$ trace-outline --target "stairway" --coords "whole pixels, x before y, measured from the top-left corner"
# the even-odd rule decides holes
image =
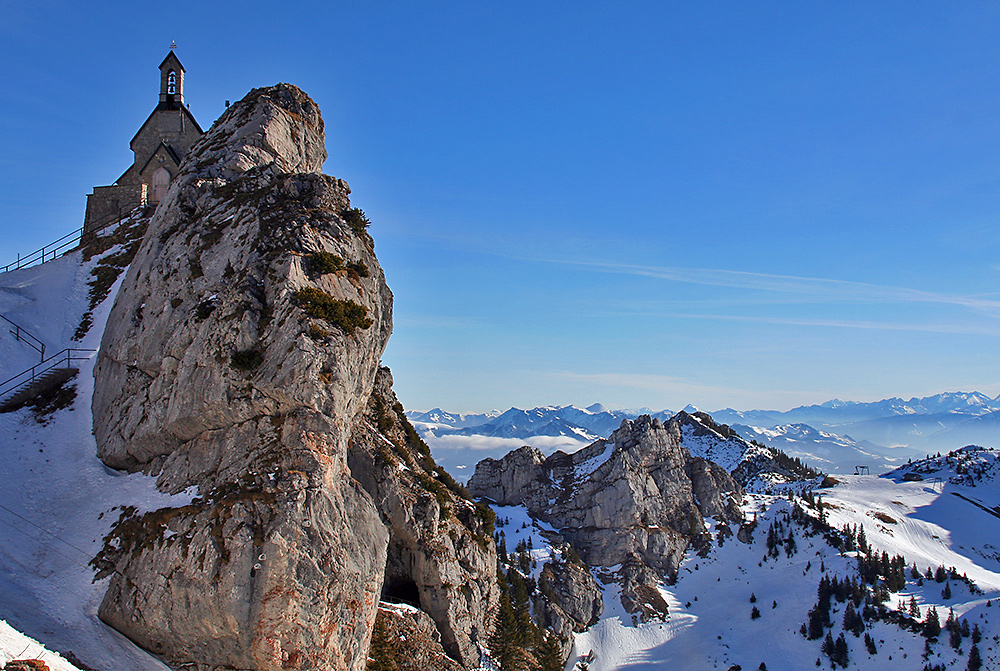
[[[22,407],[30,400],[46,392],[57,388],[80,372],[77,368],[59,368],[49,371],[19,387],[9,396],[0,402],[0,413],[13,411]]]
[[[96,350],[73,349],[68,348],[50,357],[39,364],[5,381],[0,383],[0,412],[9,412],[21,408],[29,401],[48,391],[54,390],[76,375],[80,371],[73,363],[88,359]]]

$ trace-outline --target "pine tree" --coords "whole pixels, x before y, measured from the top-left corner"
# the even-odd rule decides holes
[[[924,624],[924,636],[928,639],[936,638],[940,634],[941,630],[940,622],[936,608],[932,606],[928,609]]]
[[[912,617],[916,618],[920,618],[920,610],[915,598],[916,597],[911,595],[909,606],[909,613]]]
[[[980,653],[976,644],[971,647],[966,670],[969,671],[980,671],[982,664]]]
[[[834,653],[834,648],[835,644],[831,634],[828,631],[821,646],[821,652],[831,658],[831,661]]]
[[[974,644],[978,644],[982,637],[982,634],[978,626],[977,622],[973,627],[971,633],[971,637]]]
[[[751,620],[755,620],[761,617],[761,615],[759,610],[755,605],[752,609],[751,614]]]
[[[834,652],[831,658],[833,662],[840,665],[844,668],[848,668],[849,662],[848,647],[843,635],[841,633],[834,645]]]
[[[843,626],[844,630],[852,633],[855,637],[859,637],[865,630],[865,625],[863,619],[857,613],[854,608],[852,603],[848,603],[844,613]]]
[[[540,645],[536,649],[534,655],[539,667],[539,671],[562,671],[563,667],[563,662],[558,637],[552,630],[547,630]]]
[[[953,631],[958,627],[956,618],[954,612],[953,608],[950,608],[948,617],[945,622],[944,628],[949,631]]]
[[[949,601],[952,597],[952,591],[950,586],[950,582],[946,582],[944,589],[942,591],[942,598]]]
[[[823,616],[818,606],[817,606],[810,610],[808,615],[807,632],[808,630],[807,638],[810,640],[816,640],[823,637],[824,630],[824,623]]]
[[[877,655],[877,649],[874,640],[869,633],[865,632],[864,642],[866,647],[870,655]]]
[[[520,634],[515,613],[506,590],[501,590],[501,594],[498,612],[497,611],[495,629],[489,640],[489,647],[495,660],[502,671],[512,671],[515,667],[516,654],[519,649],[520,642]]]

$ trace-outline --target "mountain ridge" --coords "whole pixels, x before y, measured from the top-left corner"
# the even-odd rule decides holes
[[[744,438],[761,441],[807,461],[817,468],[834,472],[853,472],[858,464],[883,471],[896,467],[904,460],[928,452],[953,449],[966,443],[1000,444],[1000,408],[1000,399],[977,392],[947,392],[907,401],[897,397],[873,402],[831,400],[822,404],[799,406],[787,411],[758,410],[738,411],[728,408],[709,413],[714,422],[734,427]],[[572,449],[610,435],[624,419],[634,419],[645,413],[666,422],[676,414],[669,410],[632,409],[609,410],[598,402],[587,407],[549,405],[527,409],[513,408],[500,412],[458,414],[436,409],[426,412],[408,411],[408,417],[434,449],[448,451],[451,468],[468,469],[476,463],[456,457],[463,444],[482,451],[485,439],[512,441],[521,440],[552,450],[556,439],[562,440],[563,449]],[[700,411],[690,404],[685,409],[690,415]],[[500,456],[500,446],[494,445],[491,455]]]

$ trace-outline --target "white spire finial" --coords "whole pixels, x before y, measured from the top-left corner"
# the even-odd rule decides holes
[[[172,42],[170,46],[170,50],[172,51],[176,49],[177,47],[176,42],[172,40]]]

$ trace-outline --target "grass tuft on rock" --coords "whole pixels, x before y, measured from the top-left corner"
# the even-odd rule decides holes
[[[348,335],[352,334],[357,328],[366,329],[372,325],[373,320],[367,316],[367,311],[365,307],[351,300],[337,299],[327,293],[313,287],[305,287],[295,292],[294,297],[297,304],[311,317],[324,320],[340,329]]]
[[[344,263],[341,257],[330,252],[320,251],[309,256],[310,269],[314,275],[322,275],[334,273],[344,268]]]

